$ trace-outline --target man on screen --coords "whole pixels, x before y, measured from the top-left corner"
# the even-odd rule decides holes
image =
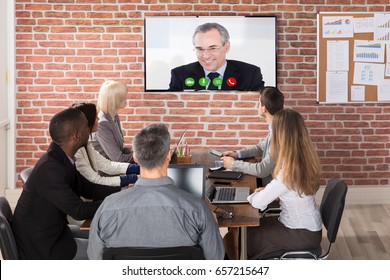
[[[171,79],[169,87],[169,91],[198,90],[240,90],[245,91],[258,90],[264,87],[264,83],[260,68],[254,65],[239,61],[226,59],[226,55],[230,49],[230,37],[226,28],[217,23],[206,23],[197,27],[193,36],[193,43],[198,61],[196,62],[174,68],[171,72]]]

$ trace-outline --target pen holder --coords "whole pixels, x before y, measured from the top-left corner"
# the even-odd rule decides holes
[[[177,159],[177,163],[180,164],[191,164],[192,159],[192,155],[188,155],[190,156],[178,156]]]

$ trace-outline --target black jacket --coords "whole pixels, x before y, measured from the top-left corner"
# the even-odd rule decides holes
[[[260,68],[254,65],[239,61],[231,60],[227,60],[227,66],[223,78],[223,82],[220,90],[228,90],[247,91],[258,90],[264,87],[264,83]],[[203,68],[199,62],[195,62],[193,63],[177,67],[171,70],[171,79],[169,87],[170,91],[199,90],[205,90],[205,87],[200,86],[198,82],[200,78],[205,77],[205,73]],[[195,81],[194,86],[190,87],[186,86],[184,81],[191,76]],[[228,78],[234,78],[236,82],[235,86],[229,86],[227,82]]]
[[[80,174],[60,147],[52,142],[49,149],[40,159],[35,166],[25,185],[15,210],[12,226],[21,259],[71,259],[75,256],[77,248],[76,243],[67,224],[67,214],[77,220],[91,219],[105,197],[120,190],[120,187],[109,187],[91,183]],[[82,201],[81,196],[92,201]]]

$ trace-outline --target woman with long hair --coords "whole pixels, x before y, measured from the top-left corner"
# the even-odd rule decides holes
[[[139,174],[139,165],[134,164],[110,161],[101,155],[94,149],[89,142],[87,146],[80,148],[75,155],[76,159],[76,167],[81,174],[88,180],[94,183],[103,185],[114,186],[120,186],[125,187],[136,182],[138,178],[137,173]],[[96,132],[98,123],[96,105],[92,103],[77,103],[72,105],[72,108],[78,109],[79,111],[83,112],[87,119],[90,133]]]
[[[289,250],[315,249],[319,247],[322,239],[322,222],[320,213],[315,200],[316,193],[319,188],[321,171],[319,159],[314,145],[311,140],[303,118],[297,111],[286,109],[275,114],[272,122],[273,132],[271,143],[270,156],[276,164],[274,171],[274,179],[264,188],[260,188],[247,199],[254,207],[264,210],[268,204],[277,198],[280,200],[281,212],[279,217],[266,217],[261,220],[261,226],[248,229],[248,257],[252,259],[258,258],[269,252],[282,249]]]

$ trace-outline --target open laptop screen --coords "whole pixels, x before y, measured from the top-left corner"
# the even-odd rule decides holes
[[[182,189],[195,195],[199,197],[204,198],[205,194],[205,165],[199,164],[170,164],[168,168],[168,176],[174,180],[176,184],[176,187]]]

